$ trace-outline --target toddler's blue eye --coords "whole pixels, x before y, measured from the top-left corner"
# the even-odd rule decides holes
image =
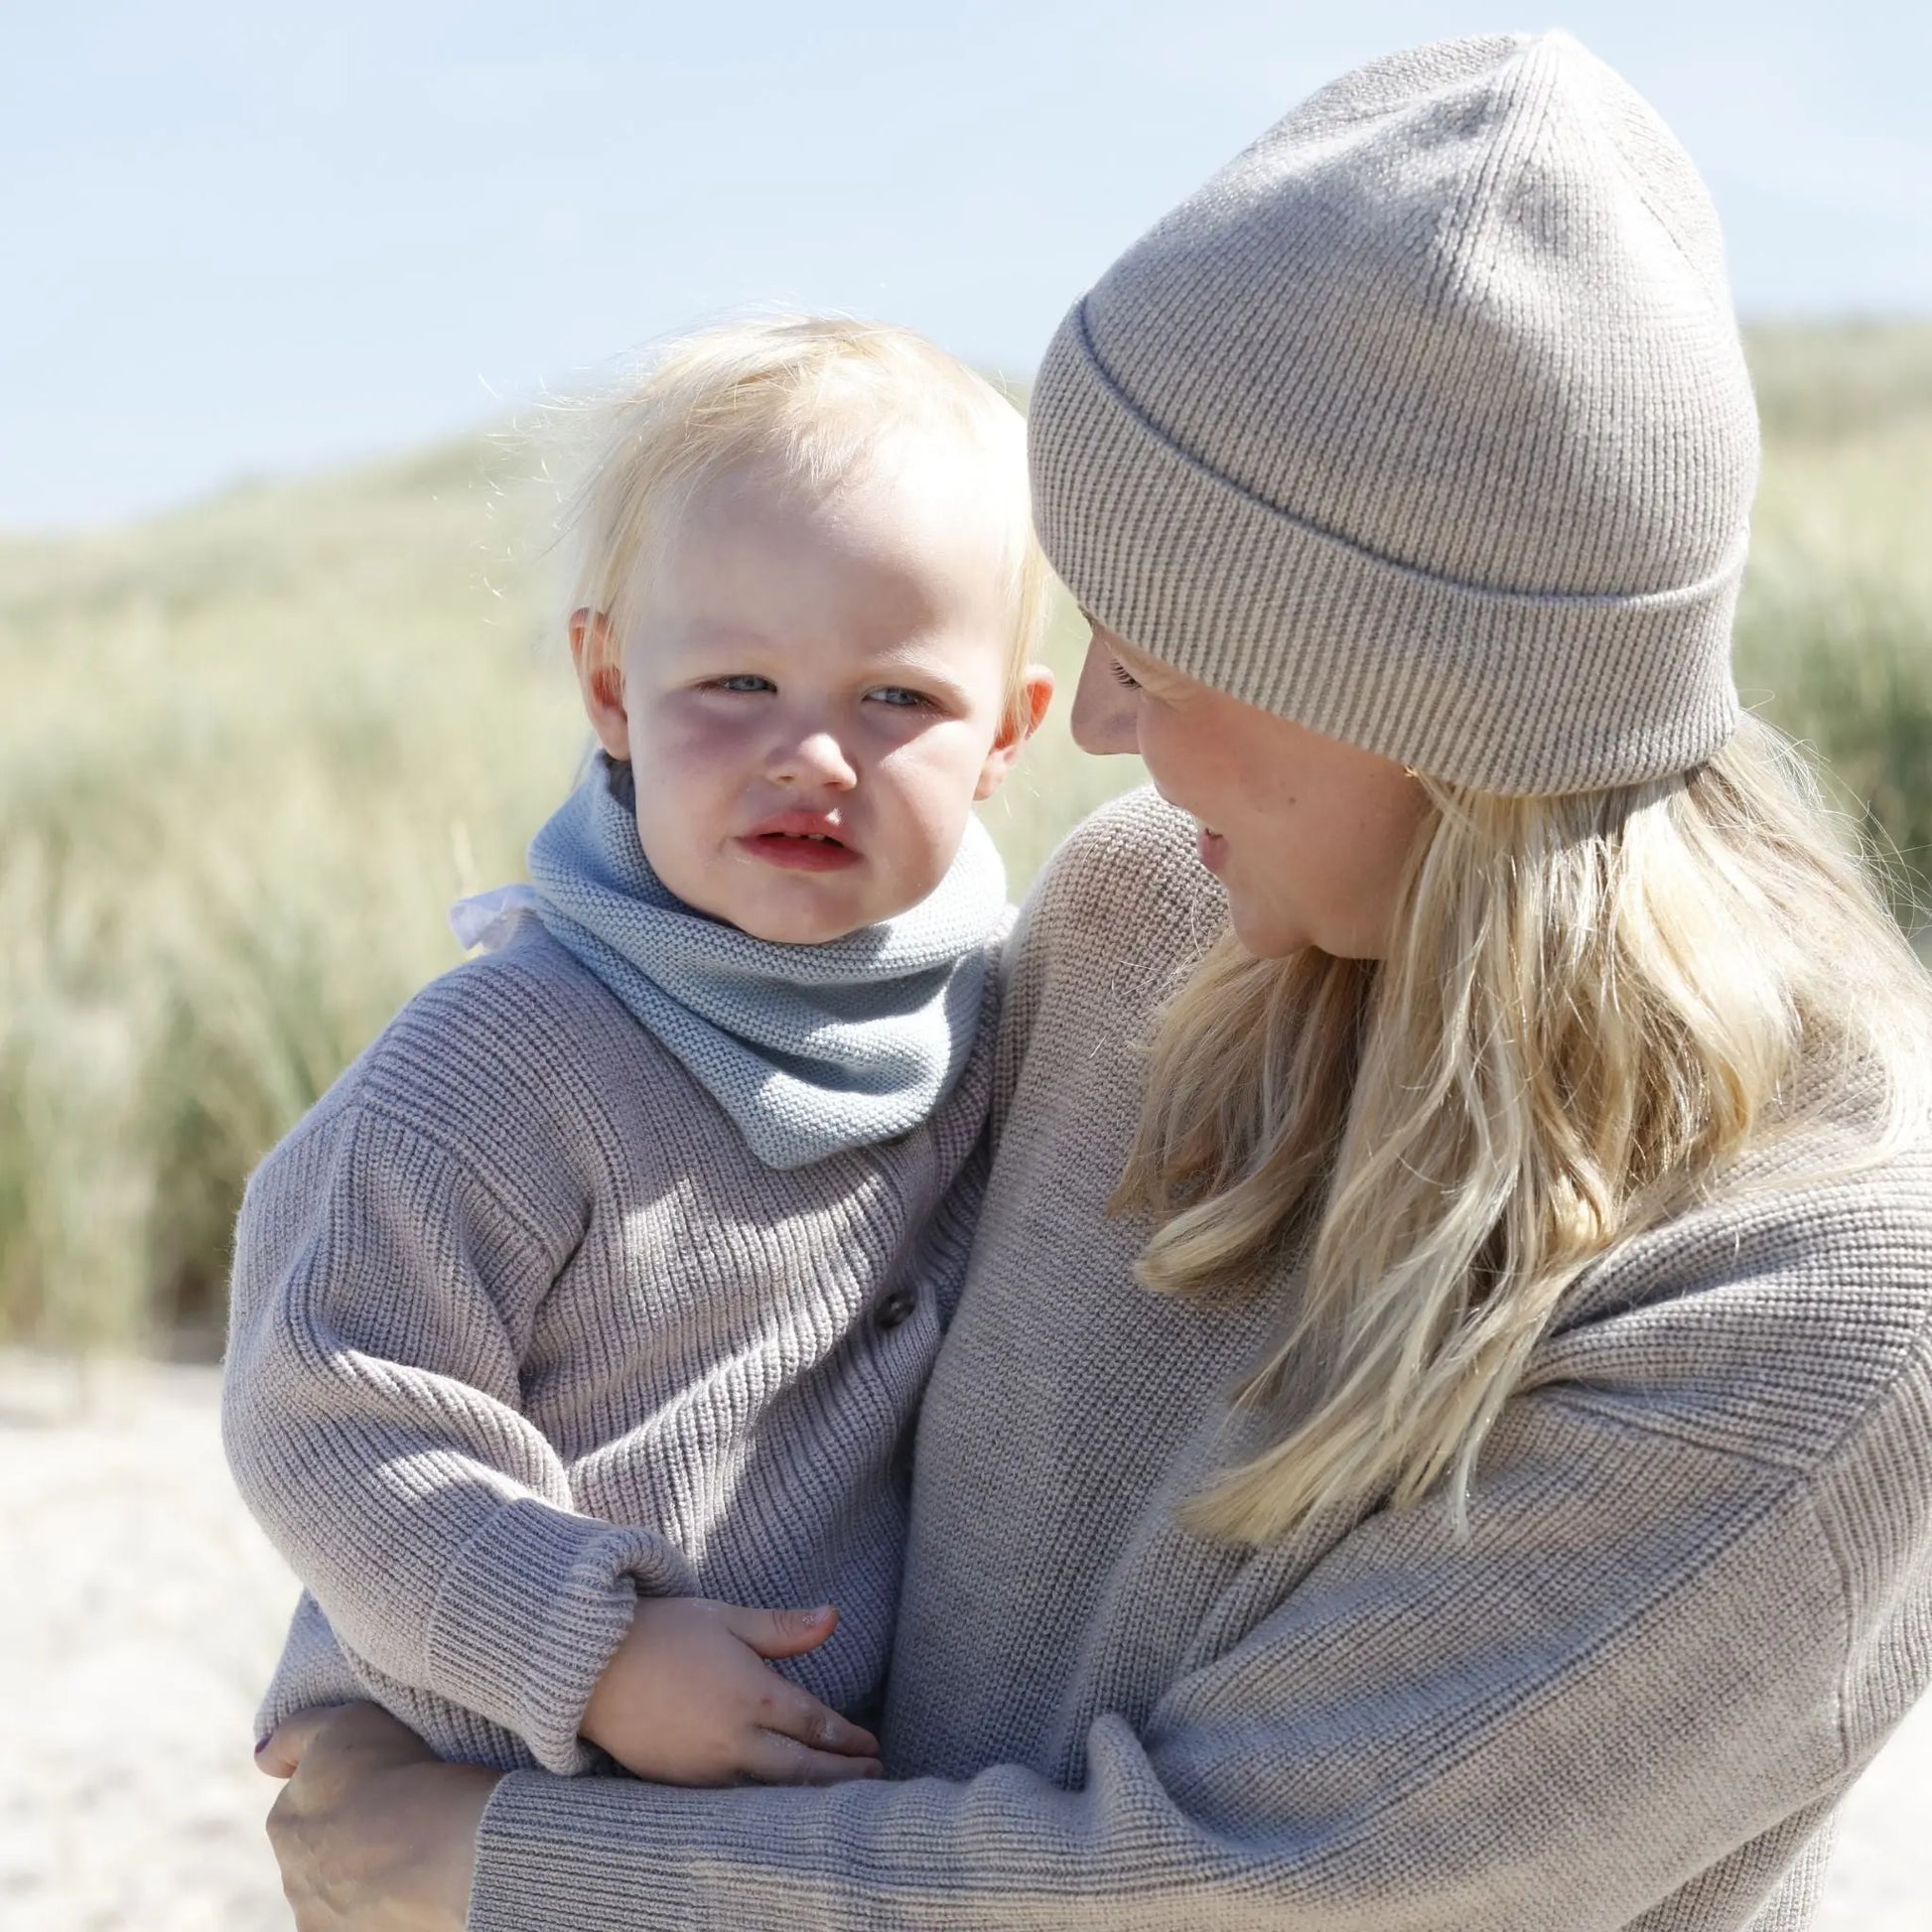
[[[756,674],[735,674],[710,680],[712,688],[732,693],[755,693],[774,691],[775,687],[769,679]]]
[[[926,706],[929,701],[924,694],[902,687],[881,687],[872,692],[870,696],[896,708],[916,708]]]

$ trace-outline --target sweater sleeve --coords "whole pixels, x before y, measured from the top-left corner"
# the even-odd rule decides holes
[[[242,1497],[322,1607],[339,1639],[387,1676],[468,1709],[521,1735],[540,1764],[574,1773],[593,1761],[577,1734],[588,1696],[631,1620],[638,1589],[687,1590],[693,1582],[682,1554],[647,1527],[614,1526],[577,1512],[559,1454],[519,1407],[519,1357],[529,1318],[560,1265],[555,1248],[452,1153],[406,1124],[351,1101],[290,1138],[252,1181],[238,1226],[222,1408],[223,1443]]]
[[[1441,1932],[1441,1927],[1604,1928],[1681,1922],[1647,1913],[1737,1851],[1830,1804],[1932,1671],[1927,1483],[1887,1492],[1881,1536],[1854,1448],[1828,1480],[1652,1423],[1641,1401],[1597,1401],[1551,1389],[1512,1403],[1474,1486],[1466,1541],[1437,1506],[1371,1515],[1342,1536],[1291,1593],[1270,1605],[1259,1580],[1255,1611],[1224,1605],[1234,1637],[1203,1630],[1196,1660],[1143,1718],[1103,1713],[1089,1726],[1084,1777],[1072,1790],[1011,1763],[970,1779],[705,1793],[516,1773],[493,1794],[482,1831],[471,1924],[482,1932],[614,1932],[710,1923],[741,1928],[1131,1928],[1138,1932]],[[1875,1427],[1924,1448],[1932,1436],[1923,1353]],[[1886,1683],[1884,1710],[1848,1726],[1846,1687],[1861,1674]]]

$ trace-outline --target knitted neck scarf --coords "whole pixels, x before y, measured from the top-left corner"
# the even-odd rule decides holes
[[[786,1170],[899,1137],[926,1120],[961,1072],[976,1035],[991,941],[1006,917],[1005,870],[988,834],[974,818],[950,871],[927,898],[896,917],[819,945],[768,943],[690,908],[658,880],[638,842],[630,768],[600,754],[588,775],[535,837],[527,857],[534,893],[516,888],[462,902],[451,917],[461,938],[475,944],[505,910],[533,909],[552,936],[592,972],[720,1103],[765,1166]]]

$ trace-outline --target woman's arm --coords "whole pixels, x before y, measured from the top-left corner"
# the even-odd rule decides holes
[[[1551,1390],[1513,1404],[1473,1492],[1467,1542],[1434,1508],[1368,1518],[1245,1637],[1177,1682],[1142,1726],[1105,1715],[1091,1728],[1083,1788],[1065,1791],[1021,1766],[999,1765],[964,1783],[922,1780],[832,1789],[702,1792],[516,1773],[494,1788],[480,1826],[471,1924],[481,1932],[613,1932],[724,1922],[744,1932],[789,1928],[1263,1928],[1276,1932],[1439,1932],[1444,1925],[1625,1926],[1748,1843],[1837,1796],[1931,1671],[1928,1497],[1873,1490],[1902,1431],[1929,1427],[1924,1349],[1882,1406],[1823,1468],[1796,1471],[1701,1440],[1629,1401]],[[365,1849],[350,1824],[316,1841],[331,1872],[354,1872]],[[1896,1518],[1874,1535],[1874,1506]]]
[[[481,1833],[473,1925],[481,1932],[602,1932],[711,1922],[746,1932],[899,1925],[972,1932],[1020,1926],[1158,1932],[1439,1932],[1447,1926],[1621,1927],[1848,1775],[1835,1716],[1846,1653],[1844,1610],[1808,1500],[1788,1475],[1546,1398],[1521,1404],[1507,1443],[1471,1498],[1472,1538],[1461,1544],[1441,1509],[1369,1518],[1240,1641],[1175,1683],[1141,1726],[1104,1715],[1089,1729],[1084,1784],[1071,1792],[1017,1766],[998,1766],[961,1785],[925,1780],[829,1793],[733,1793],[722,1801],[630,1787],[574,1789],[540,1776],[512,1776],[494,1793]]]

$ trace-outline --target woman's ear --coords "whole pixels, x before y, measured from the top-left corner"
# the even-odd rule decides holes
[[[629,758],[628,724],[624,703],[622,666],[614,629],[606,613],[580,607],[569,620],[570,645],[586,713],[602,748],[616,760]]]
[[[974,795],[976,802],[991,797],[1006,779],[1026,744],[1045,718],[1054,690],[1054,674],[1042,664],[1029,665],[1022,677],[1020,703],[1011,708],[982,767]]]

